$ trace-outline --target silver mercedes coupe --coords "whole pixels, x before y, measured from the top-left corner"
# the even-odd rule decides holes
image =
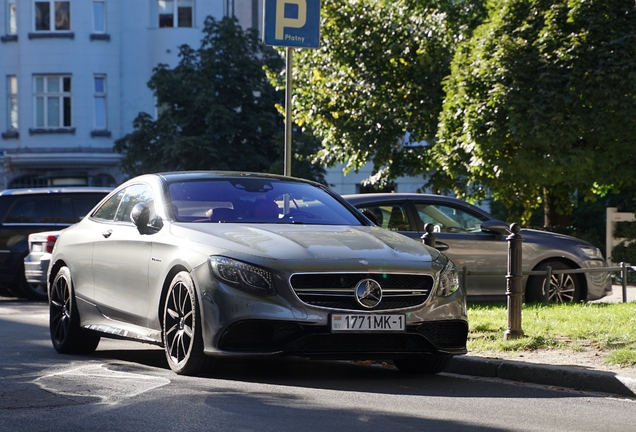
[[[96,349],[101,337],[115,337],[164,346],[169,367],[178,374],[193,375],[208,372],[218,358],[225,356],[294,356],[322,359],[392,360],[399,370],[409,373],[437,373],[444,370],[454,355],[466,354],[467,333],[466,298],[453,263],[440,252],[399,234],[377,227],[350,204],[320,184],[294,178],[264,174],[223,172],[185,172],[144,175],[128,181],[109,194],[80,222],[62,231],[55,245],[47,278],[50,312],[50,330],[53,346],[59,353],[90,353]]]

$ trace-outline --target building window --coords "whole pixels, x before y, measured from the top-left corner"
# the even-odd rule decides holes
[[[7,27],[9,35],[17,35],[17,17],[16,0],[8,0],[8,23]]]
[[[193,27],[193,0],[158,0],[159,24],[159,28],[176,27]]]
[[[45,31],[49,32],[54,31],[70,31],[70,1],[35,1],[35,31]]]
[[[35,124],[36,128],[71,128],[71,76],[66,76],[57,75],[53,76],[34,76],[35,98]]]
[[[17,131],[18,127],[18,95],[17,76],[8,76],[8,108],[9,118],[8,120],[9,130],[13,131]]]
[[[93,0],[93,29],[94,33],[106,33],[105,24],[105,4],[104,0]]]
[[[225,16],[232,17],[235,15],[234,6],[234,0],[225,0]]]
[[[106,77],[103,75],[94,75],[94,126],[96,130],[105,130],[107,126],[106,123]]]

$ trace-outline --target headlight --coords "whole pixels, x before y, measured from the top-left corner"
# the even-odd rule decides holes
[[[601,251],[597,248],[592,246],[579,246],[580,248],[587,257],[594,259],[604,259],[604,258]]]
[[[223,281],[237,288],[250,293],[263,296],[270,296],[276,294],[272,281],[272,276],[270,272],[264,269],[239,261],[224,257],[212,256],[209,259],[210,268],[214,276]]]
[[[459,276],[457,270],[452,262],[449,259],[446,265],[440,274],[439,280],[439,284],[437,290],[437,295],[443,297],[447,297],[456,292],[459,288]]]

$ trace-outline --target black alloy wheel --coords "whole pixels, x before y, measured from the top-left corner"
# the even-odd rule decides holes
[[[552,274],[549,283],[544,276],[533,276],[529,279],[526,294],[526,301],[530,303],[534,302],[539,303],[544,301],[544,288],[549,285],[548,303],[576,303],[582,301],[582,284],[578,274]],[[553,270],[570,270],[571,266],[559,261],[546,262],[535,270],[544,270],[549,266]]]
[[[213,359],[203,353],[203,343],[201,325],[193,281],[187,272],[181,272],[176,275],[171,283],[165,300],[163,322],[163,334],[166,356],[169,366],[175,373],[183,375],[199,375],[211,367]]]
[[[67,267],[61,267],[57,273],[51,288],[51,296],[49,304],[50,313],[49,316],[49,324],[51,339],[54,347],[59,353],[68,354],[87,354],[95,351],[100,340],[100,337],[90,333],[86,333],[79,327],[80,319],[76,304],[75,299],[70,271]]]

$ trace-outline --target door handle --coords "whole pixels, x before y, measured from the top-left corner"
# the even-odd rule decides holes
[[[103,232],[102,231],[102,236],[105,238],[109,238],[112,234],[112,230],[108,230]]]

